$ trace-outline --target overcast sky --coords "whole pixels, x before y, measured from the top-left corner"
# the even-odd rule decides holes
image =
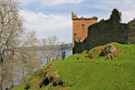
[[[115,8],[120,9],[118,10],[122,12],[122,19],[124,23],[128,23],[126,22],[133,20],[135,17],[135,0],[18,0],[22,3],[21,6],[22,9],[20,13],[24,18],[25,22],[24,21],[24,25],[27,31],[32,31],[32,30],[36,31],[37,35],[38,38],[40,39],[45,37],[50,36],[56,35],[59,39],[59,40],[67,43],[71,43],[72,41],[72,27],[71,12],[73,12],[77,14],[79,16],[91,17],[96,16],[100,19],[97,20],[106,19],[108,19],[114,7]]]

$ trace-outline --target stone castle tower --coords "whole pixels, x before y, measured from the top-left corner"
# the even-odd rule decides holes
[[[73,54],[76,53],[80,53],[84,51],[85,50],[89,50],[97,46],[104,45],[108,43],[115,42],[117,42],[123,44],[135,44],[135,19],[127,23],[122,23],[122,17],[121,19],[122,13],[117,9],[113,9],[112,14],[111,14],[109,19],[106,20],[102,19],[101,21],[97,22],[97,17],[87,18],[84,17],[78,18],[76,14],[72,13],[73,27],[73,42],[72,40],[73,46]]]
[[[87,38],[88,31],[88,27],[93,24],[96,23],[97,23],[98,18],[95,16],[91,18],[87,18],[83,17],[78,18],[77,15],[72,12],[73,27],[73,37],[72,46],[74,47],[75,46],[75,42],[83,42],[81,41],[85,40],[86,36]]]

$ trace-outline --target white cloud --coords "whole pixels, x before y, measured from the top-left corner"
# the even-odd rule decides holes
[[[53,6],[63,4],[77,4],[85,1],[87,0],[43,0],[42,3],[42,5],[47,6]]]
[[[103,6],[105,10],[105,8],[108,9],[106,7],[114,6],[121,7],[126,9],[128,7],[129,9],[129,7],[133,8],[131,7],[135,8],[135,4],[134,6],[135,2],[135,0],[19,0],[21,3],[26,4],[31,4],[36,3],[38,5],[43,7],[44,5],[44,7],[49,6],[49,7],[52,6],[63,4],[78,4],[83,2],[87,2],[87,1],[92,3],[93,4],[92,2],[95,2],[97,4],[92,6],[94,7],[90,7],[92,8],[98,8],[102,7],[103,9]]]
[[[25,26],[27,30],[32,30],[36,31],[38,38],[43,38],[43,37],[55,35],[59,37],[58,38],[62,41],[71,42],[72,34],[72,22],[70,16],[59,15],[55,15],[51,14],[49,15],[39,12],[37,13],[29,11],[21,11],[20,14],[24,17],[25,21],[26,19]]]
[[[53,6],[63,4],[77,4],[88,0],[18,0],[22,3],[25,4],[29,4],[38,3],[38,4],[46,7],[47,6]]]
[[[17,0],[19,1],[23,4],[27,4],[38,3],[42,1],[43,0]]]
[[[135,11],[124,11],[122,12],[123,16],[122,14],[123,22],[127,22],[126,23],[134,19],[135,17]]]
[[[130,22],[129,21],[134,19],[135,17],[135,0],[94,0],[92,1],[96,3],[92,4],[91,3],[91,8],[104,10],[105,11],[111,12],[113,8],[118,8],[121,13],[122,11],[122,19],[124,23]],[[108,15],[105,14],[105,15],[97,15],[100,19],[105,18],[106,20],[106,16],[109,18]],[[88,5],[86,8],[89,7]],[[110,12],[109,16],[111,14]],[[91,1],[93,0],[88,0]],[[102,17],[103,16],[105,17]]]

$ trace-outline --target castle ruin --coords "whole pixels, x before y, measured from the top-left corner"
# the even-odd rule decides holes
[[[102,19],[102,20],[98,22],[98,18],[95,16],[91,18],[86,18],[84,17],[78,18],[76,14],[72,13],[73,27],[73,53],[80,53],[85,50],[89,50],[97,46],[104,45],[111,42],[117,42],[123,44],[135,44],[135,19],[127,23],[122,23],[121,15],[123,15],[117,9],[113,9],[112,13],[109,19],[107,20]]]

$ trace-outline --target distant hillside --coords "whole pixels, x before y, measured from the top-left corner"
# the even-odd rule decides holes
[[[65,45],[65,47],[66,45],[65,50],[72,50],[72,43],[67,44]]]
[[[48,64],[41,69],[37,71],[32,75],[30,79],[21,85],[11,90],[135,90],[135,45],[127,45],[115,43],[111,43],[106,45],[97,47],[89,51],[84,51],[83,53],[70,56],[66,59],[65,60],[61,60],[53,61]]]
[[[64,46],[63,49],[66,50],[72,50],[72,43],[70,43],[62,45]],[[56,49],[60,49],[61,47],[61,45],[56,45],[54,46]],[[43,48],[43,46],[39,46],[35,48],[37,48],[37,50],[38,50],[42,48]],[[29,47],[32,49],[33,49],[33,47]],[[48,47],[49,47],[49,46],[48,45]]]

